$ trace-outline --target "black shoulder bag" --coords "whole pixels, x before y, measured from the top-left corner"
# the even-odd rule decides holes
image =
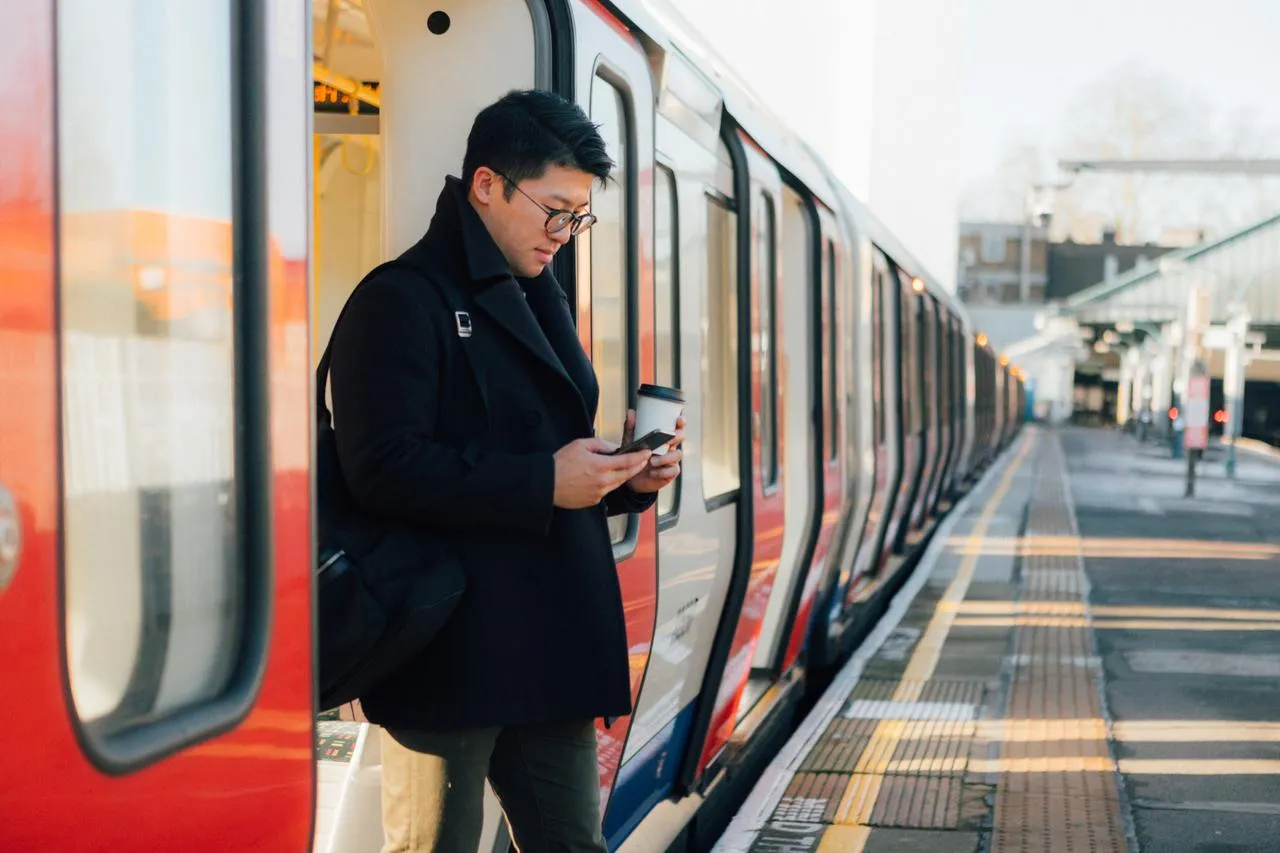
[[[457,555],[444,539],[399,523],[370,518],[360,512],[347,488],[340,469],[334,429],[325,398],[333,338],[332,334],[316,371],[318,565],[316,573],[318,637],[319,708],[332,708],[358,699],[420,653],[445,624],[465,589],[465,575]],[[389,267],[404,266],[393,260],[374,269],[357,286],[355,291]],[[457,300],[449,289],[432,281],[452,308]],[[333,329],[341,323],[346,305]]]

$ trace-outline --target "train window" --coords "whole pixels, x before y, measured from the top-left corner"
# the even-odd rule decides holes
[[[933,395],[933,307],[928,296],[919,296],[920,333],[920,346],[924,355],[920,361],[920,385],[923,389],[920,399],[920,427],[930,431],[934,415],[937,415],[937,402]]]
[[[175,15],[168,0],[62,0],[57,7],[58,230],[62,419],[65,651],[72,705],[94,756],[129,767],[165,748],[165,738],[179,743],[225,722],[231,711],[204,724],[162,725],[176,715],[233,694],[249,631],[258,629],[252,594],[260,578],[242,550],[247,528],[237,460],[243,411],[237,393],[237,303],[235,272],[232,10],[230,0],[192,4]],[[132,96],[103,98],[103,80],[129,80]]]
[[[709,502],[738,490],[740,480],[738,449],[737,304],[737,218],[735,213],[717,197],[707,196],[707,248],[708,268],[704,341],[703,411],[704,437],[701,448],[704,498]]]
[[[680,388],[679,335],[679,275],[678,270],[679,226],[675,176],[670,170],[660,166],[656,170],[655,193],[655,274],[654,278],[656,379],[658,384]],[[672,516],[677,512],[681,477],[672,486],[661,491],[658,498],[659,519]]]
[[[825,459],[829,462],[837,459],[839,447],[838,438],[839,409],[837,355],[838,348],[837,303],[837,274],[834,243],[827,239],[824,263],[823,296],[824,318],[824,389],[827,411],[824,434]]]
[[[580,245],[590,269],[590,306],[591,359],[598,377],[600,390],[596,427],[598,437],[621,444],[632,387],[629,365],[628,288],[630,265],[628,215],[631,188],[626,104],[622,91],[599,76],[593,82],[591,98],[591,115],[616,166],[617,179],[592,189],[591,208],[599,220]],[[608,519],[612,540],[616,545],[626,539],[633,519],[627,514]]]
[[[776,350],[776,246],[775,213],[772,198],[762,194],[758,254],[759,273],[758,284],[759,333],[757,338],[760,378],[760,412],[759,435],[761,458],[761,482],[766,489],[776,485],[778,478],[777,381]]]

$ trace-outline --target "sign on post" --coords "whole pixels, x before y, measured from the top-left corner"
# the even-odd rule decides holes
[[[1207,446],[1210,401],[1209,396],[1209,377],[1205,375],[1193,375],[1188,380],[1184,412],[1185,420],[1184,445],[1187,450],[1197,449],[1204,450]]]

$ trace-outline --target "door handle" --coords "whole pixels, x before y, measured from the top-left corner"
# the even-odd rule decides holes
[[[21,549],[21,524],[16,505],[10,492],[0,484],[0,594],[7,588],[17,570]]]

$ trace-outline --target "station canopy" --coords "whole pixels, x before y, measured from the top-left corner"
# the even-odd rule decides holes
[[[1105,326],[1123,322],[1157,324],[1183,320],[1193,285],[1210,295],[1210,323],[1223,323],[1243,308],[1253,326],[1280,326],[1280,213],[1221,238],[1161,256],[1157,261],[1147,262],[1115,278],[1080,291],[1056,306],[1058,315],[1074,319],[1080,325]]]

